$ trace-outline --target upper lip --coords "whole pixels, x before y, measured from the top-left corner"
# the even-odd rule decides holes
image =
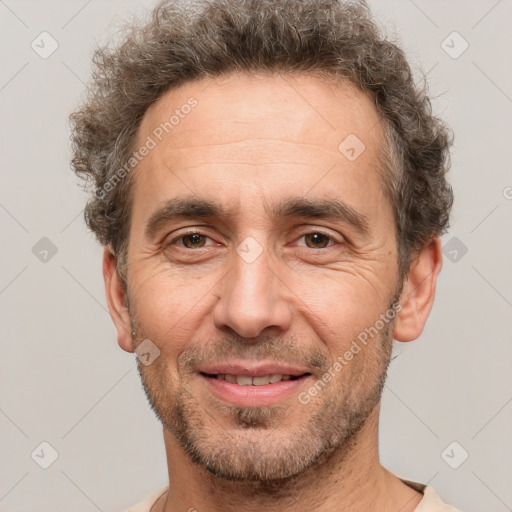
[[[211,375],[224,374],[228,374],[238,376],[247,376],[254,377],[281,374],[286,375],[299,376],[310,372],[306,369],[295,366],[290,366],[285,364],[272,362],[255,364],[254,362],[234,362],[230,363],[223,363],[204,365],[199,368],[200,372]]]

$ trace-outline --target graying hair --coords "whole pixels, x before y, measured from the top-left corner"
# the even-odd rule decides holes
[[[333,0],[164,0],[157,5],[147,21],[133,22],[127,26],[120,42],[97,49],[93,57],[93,75],[85,102],[71,115],[73,156],[71,167],[93,193],[85,208],[85,221],[102,245],[111,245],[116,256],[120,276],[125,283],[133,179],[129,175],[111,187],[106,187],[132,155],[137,130],[146,110],[166,92],[187,82],[204,77],[215,77],[229,72],[306,73],[349,82],[372,98],[383,124],[386,141],[382,172],[384,189],[393,209],[396,224],[399,275],[402,279],[407,275],[411,259],[420,248],[448,228],[453,195],[445,176],[449,166],[450,131],[442,121],[433,115],[425,85],[417,86],[403,51],[394,43],[385,39],[364,2]]]

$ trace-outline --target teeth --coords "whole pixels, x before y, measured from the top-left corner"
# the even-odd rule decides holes
[[[252,378],[247,376],[237,376],[236,379],[236,383],[239,385],[252,385]]]
[[[269,384],[270,380],[271,377],[267,375],[268,376],[264,376],[256,377],[252,378],[252,384],[257,386],[262,385]]]
[[[253,385],[257,386],[269,384],[277,383],[281,381],[287,381],[291,379],[291,375],[274,374],[270,375],[254,377],[246,376],[238,376],[227,374],[225,375],[221,374],[217,374],[216,376],[218,380],[225,380],[231,383],[236,383],[239,385]]]

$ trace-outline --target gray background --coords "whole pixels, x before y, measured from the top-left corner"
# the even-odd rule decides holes
[[[152,6],[154,2],[130,1],[0,1],[0,35],[1,173],[0,218],[3,255],[0,271],[1,336],[0,383],[0,511],[120,511],[168,483],[161,427],[148,406],[139,382],[134,357],[117,347],[115,332],[106,307],[101,269],[101,249],[86,229],[81,215],[85,197],[69,167],[67,114],[76,106],[90,72],[90,56],[95,43],[108,40],[123,20]],[[512,444],[511,440],[512,406],[510,322],[512,305],[511,268],[512,239],[511,112],[512,103],[511,40],[512,2],[504,0],[452,1],[371,1],[375,14],[390,31],[397,30],[414,66],[427,70],[436,111],[450,123],[456,134],[451,176],[456,196],[451,230],[444,238],[446,256],[434,308],[424,334],[415,342],[398,345],[383,399],[381,450],[383,463],[401,477],[429,484],[448,502],[467,512],[512,510]],[[46,470],[39,465],[50,462],[50,450],[39,444],[46,440],[58,453],[58,459]],[[55,43],[42,33],[46,30],[59,45],[54,54],[41,58]],[[466,40],[470,47],[459,56]]]

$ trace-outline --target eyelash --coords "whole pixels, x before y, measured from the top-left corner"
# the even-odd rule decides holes
[[[166,245],[167,246],[174,245],[178,241],[187,236],[194,235],[199,235],[211,239],[208,235],[195,230],[190,231],[186,232],[179,235],[170,240]],[[302,234],[299,239],[312,234],[319,234],[324,236],[329,239],[329,243],[330,242],[336,243],[336,239],[332,235],[321,230],[314,230]],[[316,248],[312,248],[305,246],[300,246],[304,249],[308,249],[316,251],[320,249],[326,249],[333,246],[329,245],[325,247]],[[182,246],[178,246],[182,249],[189,251],[195,251],[206,248],[204,247],[199,247],[195,249]]]

